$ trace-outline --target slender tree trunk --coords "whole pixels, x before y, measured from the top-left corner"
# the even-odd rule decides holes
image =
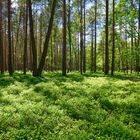
[[[42,21],[43,19],[41,14],[40,17],[40,32],[39,45],[39,61],[41,59],[42,49],[42,34],[43,30],[42,29],[43,25]]]
[[[106,39],[105,52],[105,74],[107,75],[109,72],[109,53],[108,40],[108,23],[109,9],[109,0],[106,0],[106,27],[105,31],[106,35]]]
[[[83,54],[83,71],[85,74],[86,70],[86,0],[84,0],[84,41]]]
[[[37,51],[35,42],[34,31],[33,19],[32,14],[32,5],[31,0],[28,0],[29,12],[29,17],[30,31],[30,38],[32,50],[32,55],[33,53],[32,57],[33,56],[32,62],[33,60],[32,68],[33,66],[33,76],[36,76],[37,66]]]
[[[130,65],[130,70],[132,74],[133,70],[133,65],[134,59],[133,54],[134,56],[133,51],[134,46],[133,43],[134,45],[133,41],[134,35],[133,30],[134,30],[132,26],[131,28],[131,35],[132,33],[131,38],[131,46],[130,50],[131,52]],[[131,2],[131,9],[132,11],[134,7],[133,0]],[[134,20],[132,18],[131,24],[134,24]]]
[[[4,22],[4,69],[5,71],[8,70],[8,54],[7,56],[8,52],[8,48],[7,41],[7,36],[6,31],[7,33],[7,28],[6,19]]]
[[[79,65],[80,65],[79,58],[80,58],[80,53],[79,53],[79,34],[78,34],[78,37],[76,37],[76,35],[75,35],[75,43],[76,43],[76,47],[75,47],[75,70],[79,71]],[[77,39],[78,38],[78,39]]]
[[[133,45],[134,47],[133,42],[133,34],[131,37],[131,63],[130,61],[131,69],[131,74],[133,71],[133,58],[134,60],[133,53]]]
[[[49,22],[48,30],[46,35],[45,40],[43,52],[41,58],[38,69],[37,68],[36,76],[41,76],[42,71],[45,64],[45,60],[47,55],[48,50],[49,40],[50,38],[53,25],[53,23],[55,12],[56,7],[57,3],[57,0],[53,0],[52,5],[51,16]]]
[[[72,69],[72,44],[71,39],[72,41],[71,36],[71,0],[69,0],[69,6],[68,19],[68,27],[69,41],[69,52],[70,50],[69,55],[69,69],[67,70],[71,71]]]
[[[137,47],[139,47],[137,43],[137,39],[135,37],[135,47],[136,45],[135,49],[135,53],[136,65],[136,72],[139,72],[139,48]]]
[[[17,57],[18,51],[17,50],[19,46],[19,34],[21,22],[22,16],[22,10],[21,9],[23,8],[20,7],[20,11],[19,18],[18,25],[16,33],[16,37],[15,50],[14,61],[16,62],[15,65],[15,69],[19,68],[18,67],[18,57],[17,59],[18,55]]]
[[[93,54],[94,56],[93,47],[94,47],[93,38],[94,31],[93,30],[93,21],[91,27],[91,33],[92,31],[91,36],[91,72],[93,72],[93,63],[94,59]]]
[[[79,41],[80,35],[78,34],[77,47],[77,69],[79,72],[80,68],[80,42]]]
[[[119,58],[118,56],[119,65],[118,63],[119,73],[121,70],[121,63],[122,65],[121,56],[121,48],[119,44],[118,48]]]
[[[115,0],[113,0],[113,21],[112,28],[113,26],[112,30],[113,28],[112,35],[112,59],[111,72],[112,77],[114,75],[115,63]]]
[[[80,72],[82,75],[83,71],[83,0],[81,0],[81,4],[80,2],[81,6],[81,12],[80,15],[81,13],[80,22]]]
[[[51,71],[53,71],[53,38],[51,36]]]
[[[74,62],[74,70],[78,70],[78,64],[80,63],[78,63],[77,50],[77,40],[75,36],[75,45],[76,43],[74,50],[74,59],[75,57]]]
[[[9,49],[8,60],[8,70],[10,75],[13,75],[13,64],[12,59],[13,61],[12,54],[12,43],[11,39],[12,41],[11,36],[11,0],[8,0],[8,45]]]
[[[30,67],[29,65],[31,72],[33,69],[32,65],[33,63],[33,58],[32,47],[29,47],[29,52],[30,64],[29,62]],[[31,37],[30,40],[30,46],[32,46],[31,43]]]
[[[15,65],[14,59],[15,53],[14,55],[15,50],[14,43],[14,38],[13,31],[11,31],[11,38],[12,50],[12,60],[13,58],[12,63],[13,67],[13,71],[15,70],[14,63]]]
[[[63,49],[62,56],[63,54],[62,61],[62,75],[65,76],[66,76],[66,0],[63,0]]]
[[[93,66],[93,71],[96,72],[96,50],[97,46],[96,48],[97,42],[97,30],[96,32],[97,28],[96,30],[97,22],[97,0],[95,0],[95,36],[94,49],[94,57],[93,61],[94,59]]]
[[[126,38],[125,36],[126,41],[125,50],[125,68],[127,75],[128,73],[128,68],[129,70],[128,65],[128,42],[127,31],[126,33],[127,29],[127,25],[125,31],[126,29],[125,34]]]
[[[139,1],[139,5],[138,18],[138,73],[140,70],[140,59],[139,61],[140,57],[140,0]]]
[[[105,60],[105,54],[104,56],[105,48],[105,40],[103,36],[102,45],[102,70],[104,73]]]
[[[34,19],[35,25],[35,39],[36,47],[38,46],[38,16],[39,15],[35,14],[35,19],[34,17],[35,21]],[[37,63],[38,61],[38,49],[36,48],[37,52]],[[36,11],[37,10],[37,6],[35,6]]]
[[[55,26],[54,31],[53,37],[54,39],[54,63],[53,61],[54,65],[54,70],[57,70],[58,58],[58,49],[56,39],[56,37],[57,31]]]
[[[3,75],[4,71],[4,56],[3,51],[4,53],[3,46],[3,28],[2,24],[3,26],[2,21],[2,0],[0,0],[0,70]]]
[[[24,74],[26,74],[27,64],[27,59],[28,61],[27,55],[28,57],[27,52],[27,34],[28,36],[27,32],[28,28],[27,30],[28,16],[28,0],[26,0],[26,2],[25,6],[26,4],[25,9],[25,15],[24,28],[25,33],[24,38],[24,57],[23,61],[24,65],[23,63],[24,67]]]

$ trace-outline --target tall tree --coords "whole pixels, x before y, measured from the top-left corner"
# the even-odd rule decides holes
[[[133,43],[134,45],[133,39],[134,41],[134,33],[133,32],[134,28],[135,27],[131,26],[131,46],[130,50],[131,54],[130,63],[130,70],[132,74],[134,62],[134,56],[133,58],[134,53],[133,49],[134,47]],[[133,0],[131,2],[131,10],[132,12],[134,7]],[[134,25],[134,20],[131,16],[131,24]]]
[[[94,55],[93,49],[94,45],[94,41],[93,34],[94,36],[94,31],[93,26],[94,28],[94,22],[92,20],[91,27],[91,72],[93,72],[93,63],[94,59],[93,55]]]
[[[51,13],[49,23],[48,30],[46,35],[45,40],[43,51],[39,65],[38,70],[37,68],[36,76],[41,76],[41,74],[45,64],[45,60],[47,55],[49,43],[49,40],[51,35],[53,24],[54,17],[55,13],[56,6],[57,4],[57,0],[53,0],[52,5]]]
[[[97,0],[95,0],[95,35],[94,48],[94,59],[92,60],[94,60],[93,64],[94,62],[93,67],[94,72],[96,72],[96,52],[97,38],[97,28],[96,30],[97,22]]]
[[[82,75],[83,71],[83,0],[80,1],[81,6],[80,15],[80,72]]]
[[[8,0],[7,7],[8,5],[8,46],[9,50],[8,59],[8,70],[10,75],[14,74],[13,73],[13,63],[12,50],[12,45],[11,32],[11,0]]]
[[[106,37],[105,50],[105,71],[104,71],[106,75],[109,73],[109,53],[108,40],[108,34],[109,36],[108,29],[108,25],[109,11],[109,0],[106,0],[106,22],[105,31]]]
[[[69,51],[70,49],[69,54],[69,69],[71,72],[72,66],[72,43],[71,30],[71,0],[69,0],[69,5],[68,18],[68,27],[69,41]]]
[[[84,43],[83,48],[83,71],[85,74],[86,70],[86,0],[84,0],[84,41],[83,45]]]
[[[34,33],[34,27],[32,13],[32,4],[31,0],[28,0],[29,18],[30,32],[30,39],[32,50],[32,55],[33,53],[32,58],[32,62],[33,72],[33,76],[36,76],[37,66],[37,52],[35,40]]]
[[[25,9],[25,13],[24,26],[25,35],[24,36],[24,56],[23,60],[24,66],[24,74],[26,74],[27,62],[27,58],[28,60],[27,55],[27,30],[28,24],[27,26],[28,20],[28,0],[26,0]]]
[[[113,0],[113,18],[112,31],[112,60],[111,71],[111,75],[114,75],[115,61],[115,0]]]
[[[3,54],[4,56],[3,51],[4,53],[3,48],[3,32],[2,19],[2,0],[0,0],[0,69],[1,73],[4,73],[4,57]]]
[[[66,0],[63,0],[63,49],[62,56],[63,54],[62,61],[62,75],[65,76],[66,76]]]
[[[139,47],[138,51],[140,51],[140,0],[139,0],[139,4],[138,17],[138,49]],[[139,52],[138,53],[138,67],[137,71],[139,72],[140,70],[140,63],[139,65],[140,61],[139,63],[140,59],[139,61],[140,57]]]

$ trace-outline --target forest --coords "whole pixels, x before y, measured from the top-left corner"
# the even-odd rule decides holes
[[[140,0],[0,0],[0,140],[140,140]]]

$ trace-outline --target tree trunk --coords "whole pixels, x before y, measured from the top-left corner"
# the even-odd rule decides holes
[[[126,73],[128,74],[129,67],[128,64],[128,41],[127,32],[125,33],[126,35],[126,40],[125,53],[125,57],[126,61],[125,59],[126,64],[125,65]],[[126,29],[127,31],[127,26]]]
[[[139,5],[138,18],[138,73],[140,70],[140,59],[139,61],[140,57],[140,0],[139,1]]]
[[[112,33],[112,60],[111,73],[112,77],[114,75],[115,63],[115,0],[113,0],[113,21],[112,28],[113,26],[112,30],[113,28]]]
[[[30,38],[32,50],[32,55],[33,53],[32,59],[33,63],[32,61],[33,72],[33,76],[36,76],[37,66],[37,53],[35,41],[34,32],[33,18],[32,15],[32,5],[31,0],[28,0],[29,12],[29,17],[30,31]]]
[[[105,54],[104,56],[105,48],[105,38],[103,36],[102,43],[102,70],[104,73],[105,63]]]
[[[9,49],[8,60],[8,70],[10,75],[13,75],[13,64],[12,51],[12,47],[11,34],[11,0],[8,0],[8,6],[7,4],[8,8],[8,45]]]
[[[81,4],[80,2],[81,6],[81,12],[80,15],[81,13],[80,22],[80,72],[82,75],[83,71],[83,0],[81,0]]]
[[[3,51],[4,53],[3,48],[3,33],[2,20],[2,0],[0,0],[0,70],[3,75],[4,71],[4,56]]]
[[[15,53],[14,57],[15,65],[14,64],[15,68],[16,70],[18,67],[18,60],[17,56],[18,58],[17,54],[18,54],[17,50],[19,46],[19,34],[21,22],[22,16],[22,10],[21,9],[23,8],[20,7],[20,11],[19,16],[18,25],[16,33],[16,37],[15,50],[14,55]]]
[[[86,0],[84,0],[84,41],[83,54],[83,71],[85,74],[86,70]]]
[[[131,63],[130,61],[131,69],[131,74],[133,71],[133,58],[134,60],[133,53],[133,45],[134,47],[133,42],[133,34],[131,37]]]
[[[45,64],[45,60],[47,55],[49,43],[49,40],[50,38],[53,25],[54,16],[57,3],[57,0],[53,0],[52,4],[51,17],[50,17],[48,29],[45,39],[44,47],[43,51],[39,65],[39,66],[35,75],[36,76],[41,76],[42,71]]]
[[[53,71],[53,65],[54,67],[53,62],[53,57],[54,59],[53,55],[54,57],[53,52],[53,38],[51,36],[51,63],[50,61],[51,65],[51,71]]]
[[[93,71],[96,72],[96,52],[97,38],[97,33],[96,32],[97,28],[96,30],[97,20],[97,0],[95,0],[95,36],[94,49],[94,58],[93,67]]]
[[[71,71],[72,69],[72,44],[71,40],[72,42],[71,35],[71,0],[69,0],[69,6],[68,19],[68,27],[69,41],[69,69],[67,70]]]
[[[27,55],[28,57],[27,52],[27,34],[28,36],[27,32],[28,28],[27,30],[28,16],[28,0],[26,0],[26,2],[25,6],[26,4],[25,9],[25,14],[24,27],[25,34],[24,37],[24,57],[23,61],[24,65],[24,74],[26,74],[27,62],[27,58],[28,60]]]
[[[94,54],[93,49],[94,45],[93,40],[93,36],[94,32],[93,27],[93,22],[90,24],[92,24],[91,27],[91,72],[93,72],[93,63],[94,59],[93,56],[94,55],[93,52]]]
[[[7,23],[6,25],[7,21],[5,19],[4,22],[4,41],[3,39],[4,43],[4,70],[7,71],[8,69],[8,47],[7,36],[6,31],[7,33]]]
[[[108,40],[108,23],[109,9],[109,0],[106,0],[106,27],[105,31],[106,35],[106,39],[105,52],[105,74],[107,75],[109,72],[109,53]]]
[[[42,31],[43,25],[42,21],[43,19],[41,14],[40,17],[40,30],[39,28],[40,33],[39,44],[39,61],[41,59],[42,49],[42,39],[43,33],[42,35],[43,29]]]
[[[65,76],[66,76],[66,0],[63,0],[63,47],[62,56],[63,54],[62,61],[62,75]]]
[[[134,66],[133,62],[134,64],[134,59],[133,54],[134,56],[133,50],[134,46],[133,39],[134,38],[133,27],[131,27],[131,35],[132,33],[131,38],[131,46],[130,50],[131,52],[130,65],[130,70],[132,74],[133,70],[133,64]],[[133,5],[133,0],[132,0],[131,4],[131,8],[133,11],[134,3]],[[134,20],[132,18],[131,24],[134,24]]]

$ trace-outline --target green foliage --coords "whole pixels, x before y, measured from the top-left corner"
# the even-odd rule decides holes
[[[140,101],[139,103],[140,97],[139,91],[140,87],[140,77],[132,75],[131,76],[118,75],[113,78],[109,76],[107,77],[99,73],[95,74],[88,73],[82,76],[80,74],[76,73],[69,74],[67,77],[61,77],[61,73],[44,73],[44,78],[35,78],[28,74],[25,76],[19,73],[17,73],[10,77],[7,75],[1,75],[0,80],[0,140],[12,140],[19,139],[23,140],[27,139],[32,140],[40,140],[38,139],[47,140],[77,140],[102,139],[100,140],[114,139],[114,140],[118,139],[129,140],[140,139]]]

